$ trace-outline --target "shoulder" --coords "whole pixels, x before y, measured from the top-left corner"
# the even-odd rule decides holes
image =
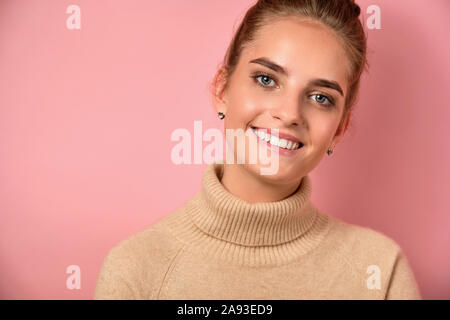
[[[146,228],[116,243],[110,250],[108,254],[112,255],[117,258],[123,258],[140,261],[142,264],[150,260],[153,266],[157,263],[164,263],[173,258],[177,251],[182,247],[182,243],[172,236],[165,227],[163,222],[167,219],[164,217]]]
[[[176,256],[185,245],[177,239],[167,228],[167,222],[176,218],[183,208],[176,210],[170,214],[154,222],[146,228],[118,242],[112,247],[108,253],[108,258],[118,263],[126,263],[126,265],[137,270],[153,270],[157,272],[164,270],[170,265]]]
[[[343,221],[337,218],[330,216],[330,229],[324,244],[330,256],[347,265],[348,270],[350,270],[359,278],[364,278],[374,270],[383,275],[383,279],[388,281],[390,277],[398,259],[402,256],[402,249],[398,243],[392,238],[381,231],[377,231],[371,228],[357,225]]]
[[[347,252],[359,252],[363,251],[366,253],[371,252],[376,255],[391,254],[395,254],[401,249],[399,244],[394,239],[382,232],[369,227],[360,226],[352,223],[345,222],[337,218],[330,216],[331,225],[330,234],[337,247],[338,247]]]
[[[354,224],[345,222],[337,218],[329,216],[330,224],[330,228],[326,238],[324,240],[321,252],[331,265],[341,271],[351,273],[353,278],[360,282],[363,288],[380,289],[376,291],[385,299],[421,299],[420,291],[410,264],[401,246],[392,238],[384,233],[368,227],[359,226]]]
[[[164,217],[146,228],[116,243],[107,253],[103,261],[98,278],[96,288],[95,298],[100,299],[114,298],[121,299],[149,299],[156,298],[158,294],[166,273],[183,247],[183,244],[170,234],[166,228],[164,223],[167,217]]]

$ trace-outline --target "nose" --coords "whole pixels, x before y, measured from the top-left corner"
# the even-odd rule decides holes
[[[288,127],[297,127],[303,122],[301,109],[300,102],[297,95],[297,97],[288,97],[282,101],[279,105],[270,109],[270,113],[272,117],[282,122],[283,126]]]

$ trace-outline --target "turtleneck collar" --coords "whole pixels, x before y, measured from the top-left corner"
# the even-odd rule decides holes
[[[295,192],[283,200],[271,202],[250,203],[235,196],[226,189],[221,182],[224,166],[219,163],[213,163],[208,165],[204,171],[202,179],[202,186],[199,207],[191,212],[192,221],[204,232],[216,238],[237,244],[248,246],[261,246],[282,244],[293,240],[301,236],[312,226],[315,217],[314,212],[309,205],[312,186],[308,175],[303,177],[301,183]]]
[[[322,240],[330,229],[330,217],[318,210],[310,201],[311,191],[311,181],[308,175],[303,177],[300,185],[292,195],[280,201],[251,203],[245,201],[231,194],[222,184],[220,180],[223,173],[223,164],[217,163],[207,164],[203,173],[201,189],[181,207],[161,221],[161,225],[168,227],[168,231],[176,238],[185,244],[186,251],[203,255],[209,261],[220,261],[227,264],[243,266],[270,266],[281,265],[296,260],[317,246]]]

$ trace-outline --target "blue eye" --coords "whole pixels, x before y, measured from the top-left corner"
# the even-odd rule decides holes
[[[252,78],[261,86],[265,89],[273,88],[276,87],[276,81],[277,80],[265,73],[258,72],[258,73],[252,75],[251,78]],[[318,99],[313,99],[321,105],[327,106],[335,106],[334,100],[330,97],[322,94],[315,94],[311,96],[318,97]],[[272,81],[274,85],[269,85]]]
[[[270,76],[269,76],[265,74],[258,74],[253,76],[254,79],[258,79],[256,81],[264,87],[274,87],[269,85],[271,81],[275,84],[274,78],[273,80]]]
[[[325,105],[334,105],[334,101],[330,98],[324,95],[320,94],[315,94],[311,96],[321,97],[318,99],[320,100],[313,99],[320,104]],[[322,103],[322,101],[324,101],[326,100],[329,102],[327,103]]]

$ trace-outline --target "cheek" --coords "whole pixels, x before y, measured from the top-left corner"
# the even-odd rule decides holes
[[[329,115],[328,116],[323,114],[318,114],[313,117],[309,120],[310,129],[310,133],[313,145],[320,148],[320,149],[327,148],[329,143],[332,139],[334,135],[335,131],[336,123],[335,119]]]
[[[230,91],[229,94],[228,106],[230,114],[232,113],[232,117],[241,119],[243,121],[250,121],[265,109],[268,103],[267,101],[261,93],[249,84],[244,82],[240,84],[236,83]]]

